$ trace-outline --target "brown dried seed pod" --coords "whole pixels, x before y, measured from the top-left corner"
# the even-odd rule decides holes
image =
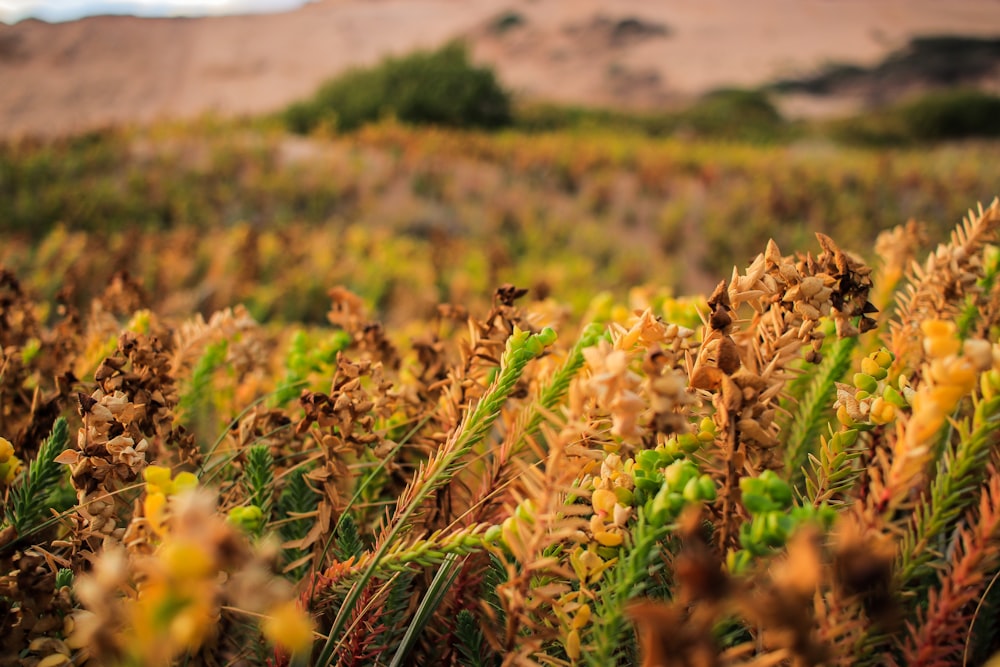
[[[742,365],[738,347],[731,337],[727,335],[720,339],[717,362],[719,369],[729,376],[735,373]]]

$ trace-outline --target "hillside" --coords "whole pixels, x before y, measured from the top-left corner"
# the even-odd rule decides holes
[[[57,25],[30,20],[0,29],[0,135],[58,134],[119,123],[144,123],[161,118],[192,117],[203,113],[250,114],[276,109],[311,92],[322,81],[350,66],[373,63],[387,54],[434,46],[455,36],[469,40],[477,60],[494,65],[505,83],[523,98],[608,106],[647,107],[678,104],[720,86],[757,86],[775,80],[811,76],[833,62],[872,68],[915,36],[932,34],[995,37],[1000,25],[1000,3],[969,0],[949,2],[888,0],[875,7],[860,0],[771,0],[752,4],[729,0],[663,3],[586,1],[571,3],[506,0],[325,0],[283,14],[182,19],[93,18]],[[789,94],[783,103],[793,113],[828,114],[854,109],[864,101],[856,86],[839,95]],[[988,68],[977,83],[998,89],[997,70]],[[891,84],[879,81],[882,98],[891,97]],[[911,81],[900,93],[914,89]]]

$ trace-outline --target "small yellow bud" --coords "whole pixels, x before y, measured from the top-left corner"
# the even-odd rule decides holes
[[[881,397],[877,397],[873,402],[871,407],[870,416],[871,421],[875,424],[880,425],[886,424],[891,422],[895,419],[896,410],[895,406],[885,400]]]
[[[956,332],[956,328],[954,323],[949,321],[943,320],[932,319],[921,322],[921,330],[925,337],[954,337]]]
[[[164,543],[159,550],[161,559],[166,566],[169,573],[178,580],[182,580],[203,578],[214,570],[214,564],[212,556],[202,547],[190,542],[175,542]]]
[[[877,361],[870,357],[867,357],[861,360],[861,372],[878,380],[884,378],[886,375],[886,371]]]
[[[580,659],[581,653],[581,642],[578,630],[572,629],[567,635],[564,645],[567,655],[574,662]]]
[[[273,609],[263,623],[262,629],[265,635],[270,641],[280,644],[295,653],[304,651],[311,646],[313,639],[313,620],[293,601],[289,601]]]
[[[883,348],[873,354],[871,357],[881,368],[888,369],[893,360],[892,356],[888,351]]]
[[[923,340],[923,348],[926,355],[935,359],[939,359],[957,354],[961,347],[961,343],[957,339],[948,337],[928,337]]]
[[[198,483],[198,479],[195,474],[186,471],[178,474],[174,480],[173,479],[174,492],[179,492],[195,488]]]
[[[615,547],[620,546],[623,542],[623,536],[619,533],[611,533],[606,531],[595,533],[594,536],[597,542],[603,546],[610,547]]]
[[[587,604],[583,604],[575,615],[571,624],[572,629],[581,629],[589,623],[592,616],[592,612],[590,606]]]
[[[8,461],[14,454],[14,449],[12,444],[6,438],[0,437],[0,463]]]
[[[613,491],[605,489],[595,489],[591,498],[593,508],[596,512],[607,515],[612,512],[617,501],[617,497]]]
[[[0,484],[6,485],[10,485],[14,482],[21,467],[21,463],[17,456],[11,456],[6,462],[0,462]]]
[[[854,420],[850,416],[847,408],[845,405],[841,404],[837,409],[836,415],[838,420],[842,425],[850,427],[854,425]]]
[[[605,561],[596,553],[590,550],[584,550],[580,556],[581,563],[588,573],[592,573],[597,572],[603,569],[605,565]]]
[[[158,490],[153,492],[148,492],[143,502],[144,514],[152,530],[158,534],[162,535],[164,531],[163,526],[163,522],[165,517],[166,503],[166,495]]]
[[[504,520],[501,526],[501,537],[505,545],[512,550],[516,550],[516,547],[522,543],[517,519],[513,515]]]
[[[169,635],[177,645],[192,648],[199,647],[206,629],[209,627],[210,619],[206,613],[200,611],[197,605],[189,605],[170,620],[169,629]]]
[[[171,485],[171,474],[169,469],[165,467],[156,465],[150,465],[144,469],[143,474],[148,486],[153,488],[153,490],[161,491],[169,494]]]

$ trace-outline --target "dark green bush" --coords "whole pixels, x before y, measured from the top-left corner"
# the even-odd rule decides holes
[[[759,90],[723,89],[708,94],[680,115],[680,126],[698,136],[725,139],[754,140],[771,140],[779,138],[788,128],[784,120],[765,92]]]
[[[845,142],[871,146],[888,146],[979,137],[983,138],[1000,137],[1000,97],[973,90],[960,89],[956,90],[934,92],[898,105],[834,122],[830,127],[830,132],[835,139]]]
[[[965,89],[933,93],[902,106],[899,112],[912,137],[917,140],[936,140],[957,139],[971,137],[991,137],[1000,136],[1000,97],[987,94],[979,91]]]
[[[349,131],[369,122],[392,116],[403,122],[459,127],[496,128],[510,124],[510,96],[500,85],[491,69],[473,66],[469,61],[465,46],[457,41],[432,52],[418,52],[404,57],[387,59],[373,68],[352,70],[323,85],[312,99],[292,105],[284,114],[287,124],[295,132],[306,133],[321,125],[328,125],[340,130]]]

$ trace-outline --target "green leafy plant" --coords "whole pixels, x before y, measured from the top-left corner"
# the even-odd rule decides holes
[[[351,71],[324,85],[311,100],[292,105],[283,114],[292,131],[307,133],[323,123],[344,132],[389,116],[408,123],[468,127],[497,128],[510,122],[510,96],[500,87],[491,70],[470,64],[464,44],[454,42],[432,52],[419,52],[404,57],[387,59],[374,68]]]
[[[64,468],[54,460],[67,448],[69,441],[68,421],[60,417],[54,424],[50,435],[39,449],[37,456],[20,478],[16,481],[10,490],[10,500],[4,521],[13,531],[11,539],[25,538],[40,528],[49,514],[49,498],[64,475]]]

